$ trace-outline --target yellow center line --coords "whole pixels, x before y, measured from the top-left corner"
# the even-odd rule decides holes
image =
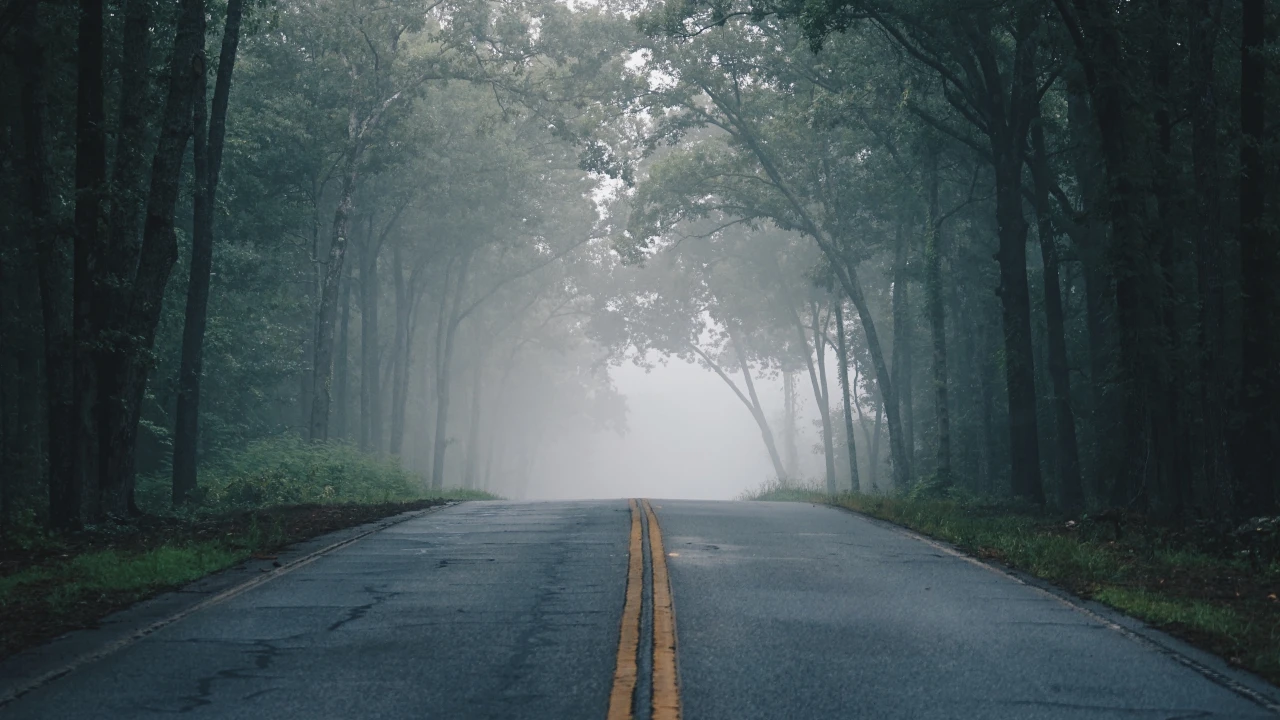
[[[629,560],[625,602],[622,619],[614,677],[607,716],[608,720],[631,720],[634,694],[638,675],[637,660],[640,636],[640,622],[643,591],[643,561],[642,536],[639,509],[634,499],[629,501],[631,520],[629,544]]]
[[[676,661],[677,646],[673,603],[662,537],[656,515],[648,500],[643,500],[648,519],[652,572],[654,615],[652,699],[652,720],[679,720],[681,716],[681,706]]]

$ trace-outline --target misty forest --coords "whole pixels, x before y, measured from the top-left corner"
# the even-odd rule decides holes
[[[1081,542],[1176,542],[1248,568],[1273,593],[1280,496],[1280,6],[1256,0],[272,0],[6,0],[0,7],[0,541],[27,550],[141,528],[192,526],[236,511],[451,498],[789,495],[998,518],[1083,529]],[[614,483],[641,460],[671,454],[660,491]],[[694,445],[720,428],[735,428],[708,458],[683,457],[657,439],[677,433]],[[707,491],[693,462],[732,465],[730,484]],[[1253,667],[1280,668],[1273,646]]]

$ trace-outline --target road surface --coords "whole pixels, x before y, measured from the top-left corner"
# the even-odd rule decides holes
[[[423,514],[328,552],[171,622],[160,616],[156,631],[59,665],[62,676],[31,681],[43,650],[11,659],[0,671],[0,718],[241,718],[255,720],[382,718],[648,719],[931,718],[1276,718],[1274,689],[1154,634],[1081,607],[905,532],[837,509],[795,503],[652,501],[651,506],[620,500],[565,503],[467,503]]]

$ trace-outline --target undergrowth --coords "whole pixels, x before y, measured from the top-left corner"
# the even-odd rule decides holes
[[[453,488],[435,492],[425,489],[423,479],[402,467],[393,459],[366,453],[347,443],[312,443],[291,435],[253,442],[239,452],[225,454],[203,464],[200,474],[200,486],[193,498],[192,509],[214,512],[297,504],[386,503],[432,498],[463,500],[495,499],[494,495],[478,490]],[[166,474],[139,478],[136,491],[138,504],[145,512],[156,513],[170,512],[172,479]]]

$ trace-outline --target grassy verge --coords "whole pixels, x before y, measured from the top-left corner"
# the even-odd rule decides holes
[[[167,483],[161,478],[140,478],[138,502],[149,514],[127,524],[96,526],[70,535],[54,535],[33,529],[0,545],[0,659],[73,629],[90,627],[109,614],[138,601],[240,563],[252,557],[268,558],[285,546],[329,532],[453,500],[495,499],[490,494],[474,490],[421,491],[421,481],[392,463],[366,455],[346,446],[308,446],[288,440],[252,445],[247,451],[201,470],[202,491],[197,503],[177,513],[167,508]]]
[[[804,487],[772,485],[747,499],[812,502],[841,506],[921,532],[952,544],[972,555],[1015,568],[1122,611],[1280,684],[1280,564],[1213,548],[1195,535],[1142,526],[1126,527],[1117,539],[1114,525],[1083,519],[1070,520],[1048,517],[1009,507],[972,501],[859,495],[830,496]]]

